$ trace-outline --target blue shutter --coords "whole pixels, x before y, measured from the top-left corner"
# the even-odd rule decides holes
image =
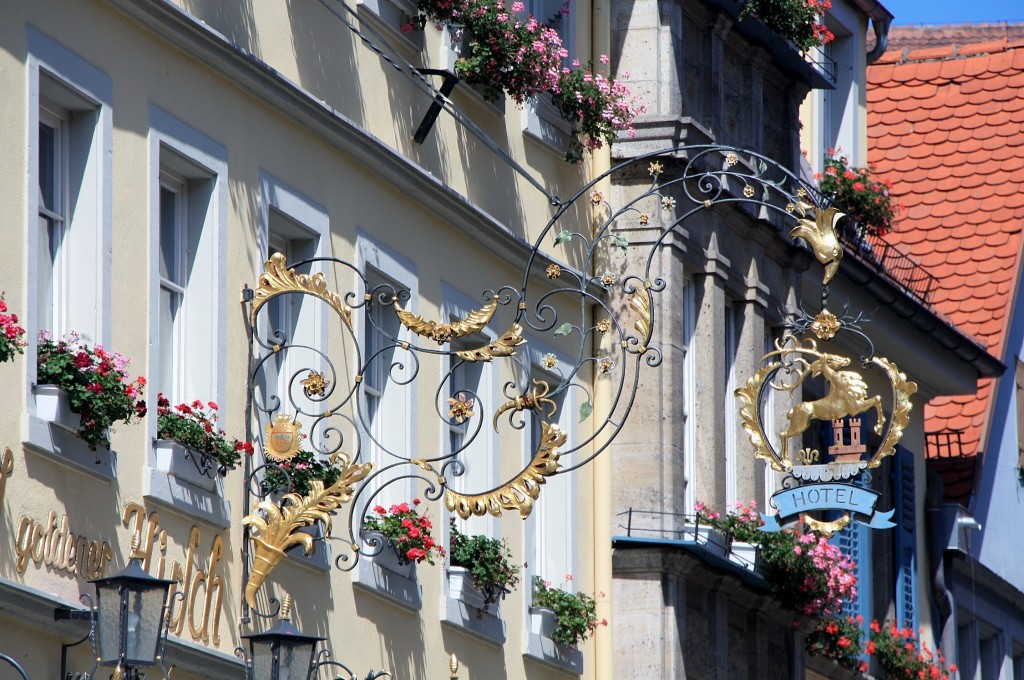
[[[842,615],[855,617],[859,615],[863,617],[862,629],[867,633],[867,627],[871,620],[871,604],[872,600],[871,575],[871,529],[857,521],[853,521],[847,528],[837,533],[832,539],[832,543],[844,551],[856,564],[855,572],[858,582],[858,595],[854,600],[844,603]],[[861,478],[854,482],[856,486],[865,487],[869,485]]]
[[[918,630],[917,584],[916,573],[916,547],[915,534],[916,526],[914,476],[914,453],[898,446],[893,462],[893,487],[897,521],[895,540],[896,591],[895,596],[896,612],[900,626],[908,626]]]

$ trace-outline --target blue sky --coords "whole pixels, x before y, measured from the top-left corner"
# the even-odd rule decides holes
[[[894,14],[896,25],[957,23],[975,23],[1024,22],[1024,0],[881,0],[882,4]]]

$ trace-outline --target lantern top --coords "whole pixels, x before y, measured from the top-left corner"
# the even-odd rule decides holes
[[[136,583],[143,586],[150,587],[155,587],[160,586],[167,587],[178,582],[173,579],[165,579],[154,577],[147,573],[141,566],[141,560],[137,557],[131,557],[124,569],[113,575],[91,580],[89,582],[97,585],[98,587],[124,581]]]
[[[282,641],[290,641],[296,643],[314,643],[326,640],[326,637],[305,634],[300,631],[288,619],[281,619],[270,629],[261,633],[256,633],[240,636],[244,639],[248,640],[252,643]]]

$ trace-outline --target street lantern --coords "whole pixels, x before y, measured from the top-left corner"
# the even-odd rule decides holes
[[[241,636],[249,641],[250,647],[249,680],[308,680],[313,668],[313,656],[317,644],[327,638],[302,633],[290,622],[291,598],[286,595],[283,599],[281,609],[281,619],[269,630],[265,632]]]
[[[139,558],[133,556],[122,571],[113,576],[92,580],[96,587],[95,628],[97,639],[95,644],[97,662],[104,666],[118,666],[124,675],[131,677],[130,669],[160,665],[166,634],[165,620],[168,613],[167,601],[170,587],[177,581],[152,577],[143,570]]]

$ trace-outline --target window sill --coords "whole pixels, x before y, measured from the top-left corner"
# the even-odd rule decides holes
[[[35,385],[32,389],[32,408],[23,424],[24,439],[23,444],[29,449],[74,470],[88,474],[103,481],[110,482],[116,477],[116,454],[101,446],[95,451],[89,450],[87,444],[76,435],[80,424],[80,415],[71,412],[66,391],[54,385]]]
[[[559,113],[555,106],[551,101],[551,95],[546,93],[529,100],[525,107],[526,123],[524,129],[524,135],[550,152],[562,157],[567,151],[571,137],[571,125]]]
[[[412,612],[420,611],[422,604],[421,589],[416,579],[416,570],[413,564],[411,570],[406,569],[409,565],[397,566],[397,556],[387,554],[391,549],[386,544],[384,550],[379,556],[360,558],[354,574],[353,583],[358,589]]]
[[[158,440],[154,443],[152,460],[156,466],[147,466],[144,497],[167,507],[173,511],[202,520],[218,528],[228,528],[230,524],[230,504],[223,496],[224,478],[216,474],[213,479],[199,473],[193,461],[185,458],[185,448],[176,442]]]
[[[361,20],[366,20],[372,27],[393,40],[397,44],[413,52],[422,52],[425,48],[425,31],[414,31],[407,33],[402,32],[399,26],[417,15],[418,11],[415,4],[406,0],[358,0],[357,10]]]
[[[449,572],[449,589],[442,621],[464,633],[488,643],[500,647],[506,640],[505,622],[499,617],[500,601],[490,606],[486,612],[481,611],[483,604],[483,595],[469,584],[465,578]]]
[[[328,543],[324,538],[323,525],[318,522],[311,526],[301,527],[298,531],[314,536],[314,552],[307,555],[301,545],[292,546],[285,551],[290,563],[320,573],[330,572],[331,562],[331,555]]]
[[[575,648],[562,645],[554,642],[549,636],[549,632],[553,625],[554,613],[546,610],[530,608],[531,628],[527,640],[527,648],[523,656],[559,670],[576,675],[583,675],[583,657],[582,652]]]
[[[33,413],[27,413],[23,427],[25,448],[77,472],[83,473],[105,482],[112,482],[116,476],[116,453],[101,447],[93,451],[73,432],[53,422],[41,419]]]

